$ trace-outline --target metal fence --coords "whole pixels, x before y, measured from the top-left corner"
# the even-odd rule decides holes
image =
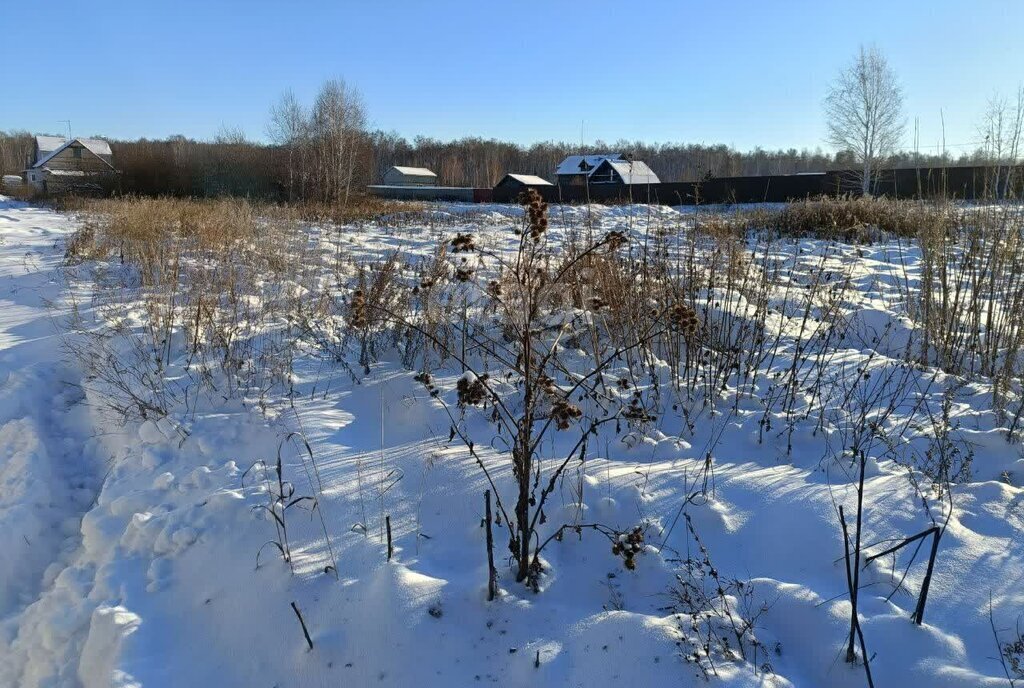
[[[548,202],[579,203],[619,203],[628,202],[673,205],[732,204],[741,203],[778,203],[825,195],[834,196],[860,193],[860,174],[855,171],[831,171],[826,173],[716,178],[695,182],[675,182],[644,185],[593,184],[582,186],[534,187]],[[873,184],[873,194],[902,199],[943,199],[976,200],[1006,197],[1017,198],[1024,196],[1024,167],[955,167],[882,170]],[[519,193],[516,189],[495,188],[493,194],[494,202],[515,202]]]

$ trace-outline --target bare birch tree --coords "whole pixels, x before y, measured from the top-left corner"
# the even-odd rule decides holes
[[[357,166],[360,145],[365,135],[366,118],[364,104],[358,91],[340,79],[324,82],[312,109],[311,120],[316,140],[319,170],[325,187],[324,192],[325,200],[334,201],[347,200],[350,194]]]
[[[1024,133],[1024,85],[1018,87],[1014,102],[1001,95],[997,94],[990,98],[978,132],[984,139],[984,157],[986,164],[993,166],[990,177],[991,191],[996,197],[1007,198],[1010,194],[1014,170],[1020,156],[1022,140]]]
[[[305,140],[308,134],[309,125],[306,114],[290,88],[271,109],[271,119],[267,129],[268,136],[276,144],[283,147],[287,151],[288,196],[289,201],[293,201],[297,197],[305,197],[305,149]]]
[[[244,131],[240,126],[223,123],[218,129],[213,139],[214,143],[229,146],[241,146],[247,143]]]
[[[843,151],[850,151],[861,168],[862,193],[870,194],[873,177],[877,174],[878,164],[895,151],[903,134],[904,122],[902,115],[902,92],[895,74],[882,54],[874,47],[862,47],[851,65],[842,71],[833,83],[825,100],[829,143]]]

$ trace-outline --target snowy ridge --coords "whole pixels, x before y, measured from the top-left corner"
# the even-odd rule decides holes
[[[75,369],[61,363],[59,321],[67,312],[66,291],[59,268],[63,238],[76,226],[66,218],[0,197],[0,424],[0,547],[4,552],[0,568],[0,683],[4,685],[32,685],[36,680],[25,634],[42,599],[62,589],[64,576],[81,547],[81,521],[95,500],[102,476],[100,463],[96,459],[96,441],[90,438],[92,424]],[[45,636],[33,639],[52,654],[47,661],[59,661],[60,649],[72,634],[84,632],[69,615],[63,619],[67,635],[57,627],[48,628]]]

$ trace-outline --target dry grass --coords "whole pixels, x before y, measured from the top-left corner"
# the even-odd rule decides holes
[[[261,399],[276,385],[287,384],[294,338],[287,332],[306,278],[307,243],[291,211],[236,199],[207,201],[171,199],[129,198],[76,202],[83,221],[81,229],[67,242],[66,260],[70,264],[99,260],[93,271],[98,322],[83,324],[74,354],[84,360],[92,375],[114,390],[112,406],[125,417],[160,414],[178,397],[195,400],[194,387],[213,389],[213,369],[226,373],[229,394],[256,388]],[[179,361],[182,350],[189,355],[185,362]]]
[[[550,228],[547,203],[530,196],[515,227],[468,228],[475,218],[459,215],[432,254],[379,249],[392,226],[408,226],[420,234],[445,226],[421,205],[366,198],[350,207],[257,205],[239,200],[129,199],[75,202],[85,224],[67,245],[68,261],[93,269],[99,318],[80,327],[72,350],[124,419],[167,416],[200,397],[255,399],[264,412],[293,398],[292,369],[297,356],[319,356],[326,370],[345,369],[358,380],[379,360],[401,360],[449,419],[448,442],[461,441],[484,475],[506,533],[517,580],[539,591],[544,574],[543,551],[564,533],[611,532],[605,524],[590,522],[584,496],[587,452],[613,438],[629,449],[662,431],[702,442],[693,448],[700,465],[682,477],[678,508],[705,503],[714,493],[715,453],[724,435],[748,422],[766,451],[793,459],[795,443],[820,436],[825,461],[850,477],[858,503],[854,547],[847,550],[848,571],[859,571],[866,466],[870,457],[905,462],[928,514],[971,469],[971,451],[958,443],[953,413],[958,387],[971,380],[993,385],[992,405],[1012,440],[1024,417],[1024,323],[1024,211],[1010,207],[969,208],[871,199],[816,199],[772,210],[696,214],[651,231],[595,232],[593,223]],[[753,631],[758,612],[746,583],[721,577],[686,515],[686,526],[700,556],[681,561],[686,574],[671,592],[687,650],[705,678],[715,672],[710,658],[759,660],[765,649]],[[881,286],[864,284],[867,248],[854,244],[889,239],[874,255],[887,300],[885,317],[912,332],[908,344],[895,345],[888,325],[856,324],[859,304],[871,304]],[[267,506],[280,530],[273,544],[291,562],[285,526],[286,488],[279,457],[276,472],[263,469]],[[477,448],[504,450],[513,483],[504,487]],[[348,242],[343,235],[367,230],[368,222],[386,227],[365,242]],[[922,458],[904,440],[917,436],[933,439]],[[933,409],[935,385],[947,384],[939,409]],[[386,522],[383,481],[378,492],[381,525]],[[356,465],[360,506],[364,490],[360,462]],[[944,370],[957,380],[937,384]],[[355,259],[365,245],[376,254]],[[845,544],[847,521],[839,505]]]
[[[676,303],[696,312],[703,344],[697,352],[677,330],[670,330],[646,347],[623,353],[629,368],[640,371],[661,357],[674,362],[676,392],[715,405],[716,393],[738,374],[741,393],[755,394],[758,367],[777,358],[781,337],[768,335],[769,303],[797,317],[798,357],[768,395],[790,412],[796,412],[795,375],[816,394],[828,362],[823,353],[848,325],[838,307],[850,277],[832,270],[825,284],[825,254],[808,285],[793,291],[793,266],[765,260],[782,234],[864,242],[894,235],[922,256],[921,286],[898,286],[919,332],[911,358],[955,374],[981,374],[995,381],[997,405],[1011,417],[1014,431],[1020,428],[1024,405],[1017,401],[1024,331],[1015,315],[1024,307],[1022,213],[1006,207],[972,209],[865,198],[804,200],[780,209],[698,214],[691,229],[665,228],[640,244],[623,243],[622,250],[596,251],[571,230],[556,257],[546,257],[537,266],[552,288],[543,289],[544,306],[551,314],[571,309],[590,312],[590,325],[568,339],[598,356],[606,345],[621,346],[656,324],[652,319]],[[359,362],[364,369],[382,351],[401,342],[404,362],[425,372],[445,359],[466,326],[468,302],[498,304],[494,290],[517,298],[512,272],[501,268],[478,274],[443,242],[434,258],[407,263],[395,254],[360,266],[345,258],[341,242],[329,260],[309,259],[310,218],[359,223],[426,222],[423,206],[363,196],[348,207],[258,205],[241,199],[201,201],[141,198],[96,200],[67,197],[60,201],[86,218],[82,229],[67,243],[68,262],[109,259],[131,267],[138,284],[125,294],[143,297],[147,313],[145,326],[162,366],[170,361],[173,333],[184,332],[195,356],[216,352],[223,365],[241,366],[249,352],[238,348],[259,334],[260,323],[288,321],[337,361],[344,360],[349,340],[359,342]],[[349,295],[359,289],[373,308],[385,307],[409,317],[421,329],[394,331],[372,313],[354,327]],[[118,304],[123,283],[101,284],[105,302]]]
[[[793,236],[810,236],[856,242],[871,241],[883,233],[905,237],[915,237],[922,233],[948,229],[951,224],[955,213],[952,205],[912,201],[900,201],[882,198],[864,197],[822,197],[787,204],[781,211],[765,214],[759,220],[768,228]]]
[[[952,374],[971,377],[981,375],[993,381],[996,412],[1012,414],[1011,435],[1020,430],[1024,399],[1011,406],[1011,398],[1020,396],[1021,379],[1024,374],[1024,324],[1020,316],[1024,308],[1024,209],[1019,206],[987,206],[960,213],[949,228],[921,232],[916,238],[922,257],[922,277],[920,289],[911,296],[911,313],[923,331],[916,357],[923,363],[936,366]]]
[[[333,204],[311,201],[302,202],[295,205],[295,211],[301,219],[312,222],[329,222],[340,225],[374,221],[375,222],[386,222],[389,218],[408,217],[418,217],[426,207],[421,203],[388,199],[370,195],[357,195],[350,198],[347,204]]]
[[[849,477],[858,505],[849,569],[859,571],[866,467],[870,458],[903,462],[926,511],[945,509],[955,482],[969,479],[973,455],[958,439],[953,411],[957,392],[969,379],[993,386],[992,405],[1012,440],[1024,417],[1021,383],[1024,346],[1024,212],[1006,207],[968,209],[870,199],[819,199],[772,210],[696,214],[654,229],[596,232],[593,223],[550,228],[547,203],[530,196],[516,226],[472,228],[473,217],[432,213],[419,206],[373,199],[352,208],[262,206],[239,200],[123,199],[80,203],[84,225],[68,244],[68,261],[93,270],[99,318],[80,327],[72,351],[124,420],[194,414],[197,399],[251,398],[268,415],[293,400],[292,370],[298,356],[318,356],[329,375],[342,368],[358,381],[380,360],[400,360],[450,420],[447,442],[460,441],[483,474],[504,527],[516,579],[539,592],[545,573],[544,550],[565,533],[613,532],[586,510],[587,454],[599,444],[631,448],[660,432],[703,441],[693,449],[700,461],[678,486],[680,511],[714,496],[716,450],[726,434],[746,425],[767,451],[792,460],[809,435],[821,438],[823,462]],[[686,574],[670,592],[687,650],[705,678],[715,672],[710,657],[760,659],[765,649],[753,631],[758,611],[747,585],[720,576],[687,516],[685,525],[701,556],[681,562]],[[883,240],[872,259],[890,267],[885,318],[912,331],[909,344],[895,345],[887,325],[857,324],[858,304],[868,303],[863,242]],[[291,563],[284,513],[291,495],[278,459],[276,473],[263,467],[267,513],[273,513],[279,536],[272,544]],[[379,248],[406,222],[417,234],[435,230],[456,221],[432,253]],[[503,482],[479,447],[503,450],[512,482]],[[368,530],[361,462],[356,463],[363,531]],[[924,455],[917,455],[906,438],[931,438]],[[387,520],[381,481],[379,531]],[[948,385],[936,409],[932,386]],[[346,235],[380,229],[362,242]],[[957,380],[938,384],[944,370]]]

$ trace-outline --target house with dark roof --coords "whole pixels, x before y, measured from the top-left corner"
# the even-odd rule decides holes
[[[660,181],[656,174],[643,161],[629,160],[619,153],[593,155],[569,155],[558,166],[555,173],[559,187],[580,186],[598,184],[627,186],[636,185],[658,184]]]
[[[75,138],[71,139],[48,136],[36,136],[33,155],[28,162],[24,175],[26,184],[39,191],[50,193],[70,191],[98,191],[119,173],[113,165],[113,155],[109,143],[100,139]]]
[[[529,189],[533,189],[541,193],[542,197],[548,200],[557,199],[556,187],[548,181],[539,176],[526,174],[508,173],[492,189],[492,199],[496,202],[504,202],[509,203],[518,202],[521,193]]]
[[[528,188],[535,187],[552,187],[552,184],[539,176],[533,175],[513,173],[508,173],[496,184],[495,189],[506,189],[516,191],[522,191]]]

